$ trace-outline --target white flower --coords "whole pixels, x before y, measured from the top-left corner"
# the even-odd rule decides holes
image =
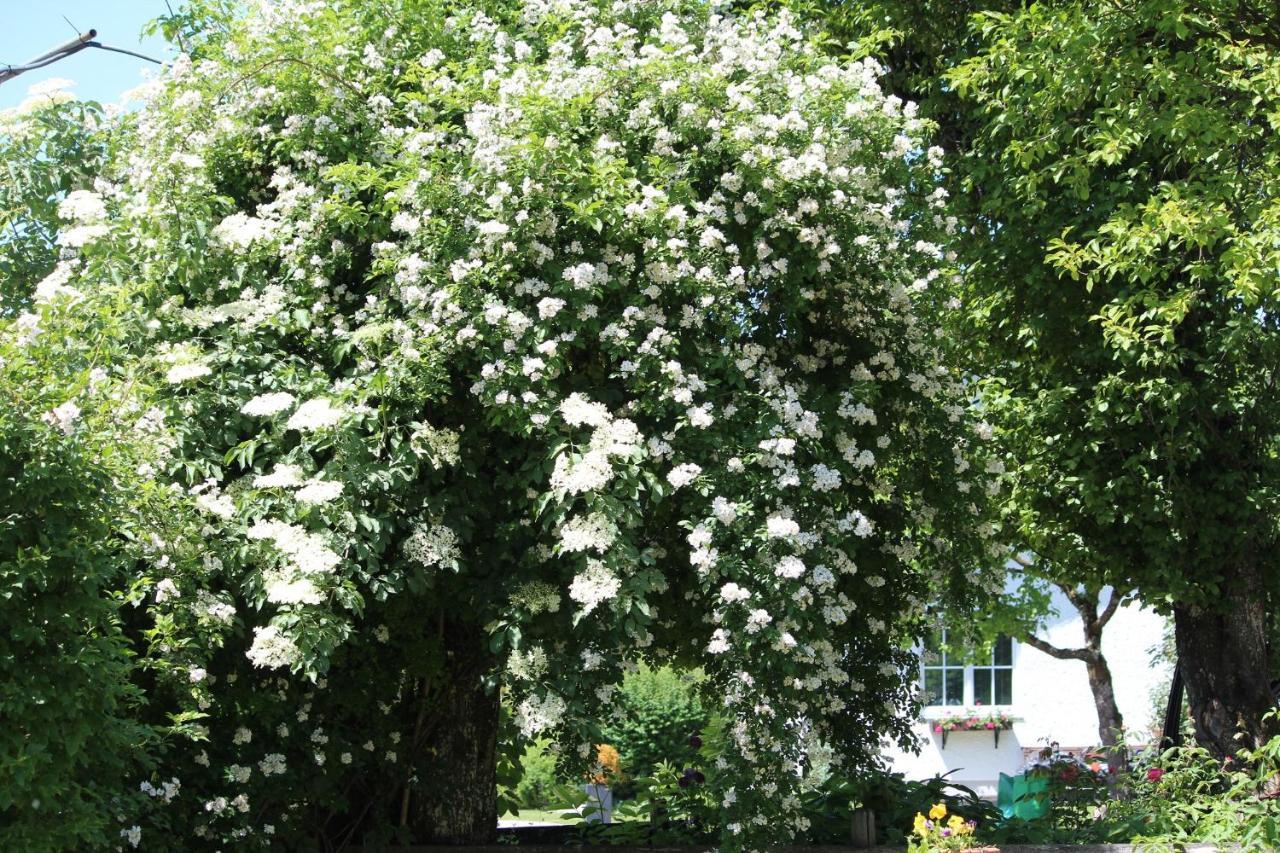
[[[67,401],[42,415],[42,420],[46,423],[59,429],[64,434],[69,436],[74,429],[76,421],[81,413],[81,409],[72,401]]]
[[[268,601],[277,604],[300,604],[319,605],[322,600],[321,594],[312,581],[306,578],[286,582],[281,581],[271,584],[268,588]]]
[[[95,223],[104,219],[106,215],[106,209],[101,197],[96,193],[84,190],[76,190],[69,193],[58,206],[58,214],[63,219],[79,223]]]
[[[170,579],[166,578],[158,582],[155,589],[155,600],[157,604],[162,603],[167,600],[179,598],[181,594],[176,584]]]
[[[642,438],[634,422],[628,419],[616,419],[598,427],[593,431],[590,443],[592,449],[601,450],[610,456],[624,456],[631,455],[642,442]]]
[[[766,531],[769,538],[788,538],[796,536],[800,533],[800,528],[797,522],[791,519],[775,515],[769,517],[766,522]]]
[[[334,407],[328,398],[317,398],[304,402],[293,414],[286,423],[286,428],[302,431],[313,431],[333,426],[341,420],[346,412],[340,407]]]
[[[555,694],[549,693],[544,696],[533,695],[526,698],[517,707],[516,722],[524,738],[531,738],[540,732],[554,727],[561,721],[567,709],[567,704],[564,699]]]
[[[613,598],[621,588],[621,582],[604,564],[597,560],[589,560],[587,568],[576,576],[570,586],[568,593],[570,598],[582,605],[582,612],[586,614],[591,612],[600,604]]]
[[[60,232],[57,241],[59,245],[71,248],[80,248],[107,235],[110,230],[105,224],[90,224],[88,225],[80,225]]]
[[[302,484],[301,469],[297,466],[284,463],[277,463],[270,474],[258,475],[253,482],[254,488],[291,488]]]
[[[405,557],[426,567],[441,565],[455,561],[461,556],[457,537],[453,530],[443,525],[424,525],[416,526],[402,548]]]
[[[537,307],[540,319],[549,319],[554,317],[564,308],[566,304],[565,300],[552,297],[546,297],[537,302]]]
[[[609,459],[609,454],[605,450],[593,449],[584,454],[575,464],[565,453],[557,457],[550,484],[553,489],[562,489],[571,494],[578,494],[600,489],[612,479],[615,473]]]
[[[295,498],[299,503],[308,504],[321,504],[329,502],[340,496],[344,487],[342,482],[311,478],[300,488],[295,492]]]
[[[560,594],[556,588],[549,584],[539,581],[533,581],[522,585],[509,595],[512,603],[525,609],[533,614],[544,612],[558,612],[561,604]]]
[[[265,755],[263,760],[259,762],[259,770],[265,776],[277,775],[282,774],[286,771],[287,767],[285,756],[279,753],[270,753]]]
[[[746,589],[733,582],[729,582],[722,586],[719,594],[721,599],[726,603],[732,603],[746,600],[751,597],[751,593]]]
[[[68,285],[75,272],[76,266],[73,262],[63,261],[58,264],[53,271],[36,285],[33,294],[34,301],[42,303],[49,302],[62,295],[73,301],[80,298],[82,294],[74,288]]]
[[[715,418],[711,415],[710,408],[710,404],[699,407],[687,409],[687,416],[691,425],[698,428],[707,428],[713,424]]]
[[[813,490],[821,492],[830,491],[840,487],[842,479],[840,472],[823,464],[817,464],[810,469],[814,479]]]
[[[227,624],[232,621],[236,612],[234,606],[222,601],[206,590],[198,590],[196,601],[192,606],[193,613],[200,619]]]
[[[212,492],[208,492],[198,496],[194,504],[199,510],[226,520],[233,518],[236,512],[236,507],[233,501],[229,496],[217,494]]]
[[[277,627],[271,625],[255,627],[253,644],[246,654],[254,666],[271,669],[292,665],[300,660],[300,651],[293,641],[281,633]],[[281,764],[279,772],[283,772],[283,757],[280,757]],[[264,766],[264,775],[271,775]]]
[[[410,436],[410,446],[416,456],[426,456],[437,468],[457,464],[461,461],[459,433],[445,428],[437,429],[429,424],[420,424]]]
[[[204,681],[207,677],[207,672],[204,668],[194,667],[188,671],[188,678],[191,683],[198,683]]]
[[[806,570],[804,563],[798,558],[792,555],[788,555],[779,560],[775,567],[775,574],[779,577],[790,579],[795,579],[803,576]]]
[[[120,836],[126,840],[132,847],[137,848],[140,843],[142,831],[140,826],[135,825],[125,829],[120,830]]]
[[[584,517],[580,516],[571,519],[563,524],[559,531],[562,550],[568,552],[591,550],[603,553],[615,541],[616,529],[610,520],[603,513],[595,512]]]
[[[731,524],[737,519],[737,511],[733,503],[721,496],[717,496],[712,503],[712,513],[720,523],[727,525]]]
[[[690,483],[699,476],[702,471],[701,467],[692,463],[685,463],[677,466],[668,473],[667,480],[674,488],[678,489]]]
[[[278,226],[263,219],[249,216],[241,212],[237,212],[224,219],[210,231],[213,239],[231,248],[241,250],[249,248],[253,243],[271,239],[275,233]]]
[[[211,368],[203,364],[191,362],[176,364],[170,367],[166,374],[166,381],[172,384],[178,384],[200,378],[211,373]]]
[[[272,416],[291,407],[295,401],[294,395],[285,392],[275,392],[256,396],[245,403],[240,409],[241,413],[250,416]]]
[[[759,443],[759,447],[763,450],[772,452],[779,456],[790,456],[794,454],[796,444],[795,439],[783,438],[763,440]]]
[[[585,424],[596,428],[610,422],[611,417],[606,407],[601,404],[589,401],[578,393],[573,393],[560,404],[560,411],[566,423],[576,426]]]
[[[757,609],[752,611],[748,616],[746,628],[747,633],[753,634],[758,632],[765,626],[769,624],[773,621],[772,617],[765,609]]]
[[[722,654],[730,650],[729,638],[730,634],[726,629],[718,629],[713,632],[712,638],[707,647],[708,654]]]

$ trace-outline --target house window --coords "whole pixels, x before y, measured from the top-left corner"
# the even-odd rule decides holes
[[[950,659],[945,646],[946,635],[945,630],[938,634],[931,635],[924,644],[924,655],[922,661],[923,685],[926,705],[949,706],[957,706],[965,704],[965,664],[961,661]]]
[[[994,642],[989,653],[977,659],[973,654],[946,649],[946,632],[943,630],[926,638],[923,644],[921,675],[925,704],[932,707],[987,705],[1012,705],[1013,661],[1013,642],[1011,638],[1002,636]]]
[[[973,698],[975,704],[990,705],[1012,705],[1012,638],[1001,636],[993,645],[989,662],[985,660],[979,665],[972,666]]]

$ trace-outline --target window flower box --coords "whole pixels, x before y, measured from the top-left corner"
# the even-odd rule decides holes
[[[941,745],[945,749],[948,735],[953,732],[976,732],[990,731],[993,736],[995,747],[998,748],[1000,732],[1012,728],[1020,719],[1006,712],[997,710],[977,708],[978,709],[954,711],[925,719],[933,733],[941,735]]]

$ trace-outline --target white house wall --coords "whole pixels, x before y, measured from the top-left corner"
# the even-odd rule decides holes
[[[1022,643],[1015,643],[1013,657],[1013,705],[998,707],[1020,720],[1011,731],[1001,732],[998,748],[990,731],[949,732],[945,749],[927,721],[914,726],[922,749],[916,755],[891,747],[884,752],[894,770],[910,778],[922,779],[953,771],[948,779],[975,789],[980,795],[994,799],[999,772],[1014,775],[1024,766],[1024,748],[1040,748],[1052,742],[1071,749],[1095,746],[1098,742],[1097,717],[1083,661],[1056,659]],[[1164,620],[1150,610],[1131,605],[1120,608],[1103,631],[1103,650],[1112,672],[1117,702],[1133,743],[1146,743],[1152,723],[1151,690],[1168,676],[1167,667],[1152,666],[1150,650],[1160,642]],[[1078,614],[1061,593],[1055,591],[1054,604],[1059,614],[1039,635],[1057,647],[1076,647],[1084,640]],[[925,716],[958,712],[958,708],[926,709]]]

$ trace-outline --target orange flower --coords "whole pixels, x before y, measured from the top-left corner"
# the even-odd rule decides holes
[[[608,744],[599,744],[597,748],[597,760],[587,775],[588,780],[594,784],[604,784],[621,779],[623,775],[619,753],[616,748]]]

